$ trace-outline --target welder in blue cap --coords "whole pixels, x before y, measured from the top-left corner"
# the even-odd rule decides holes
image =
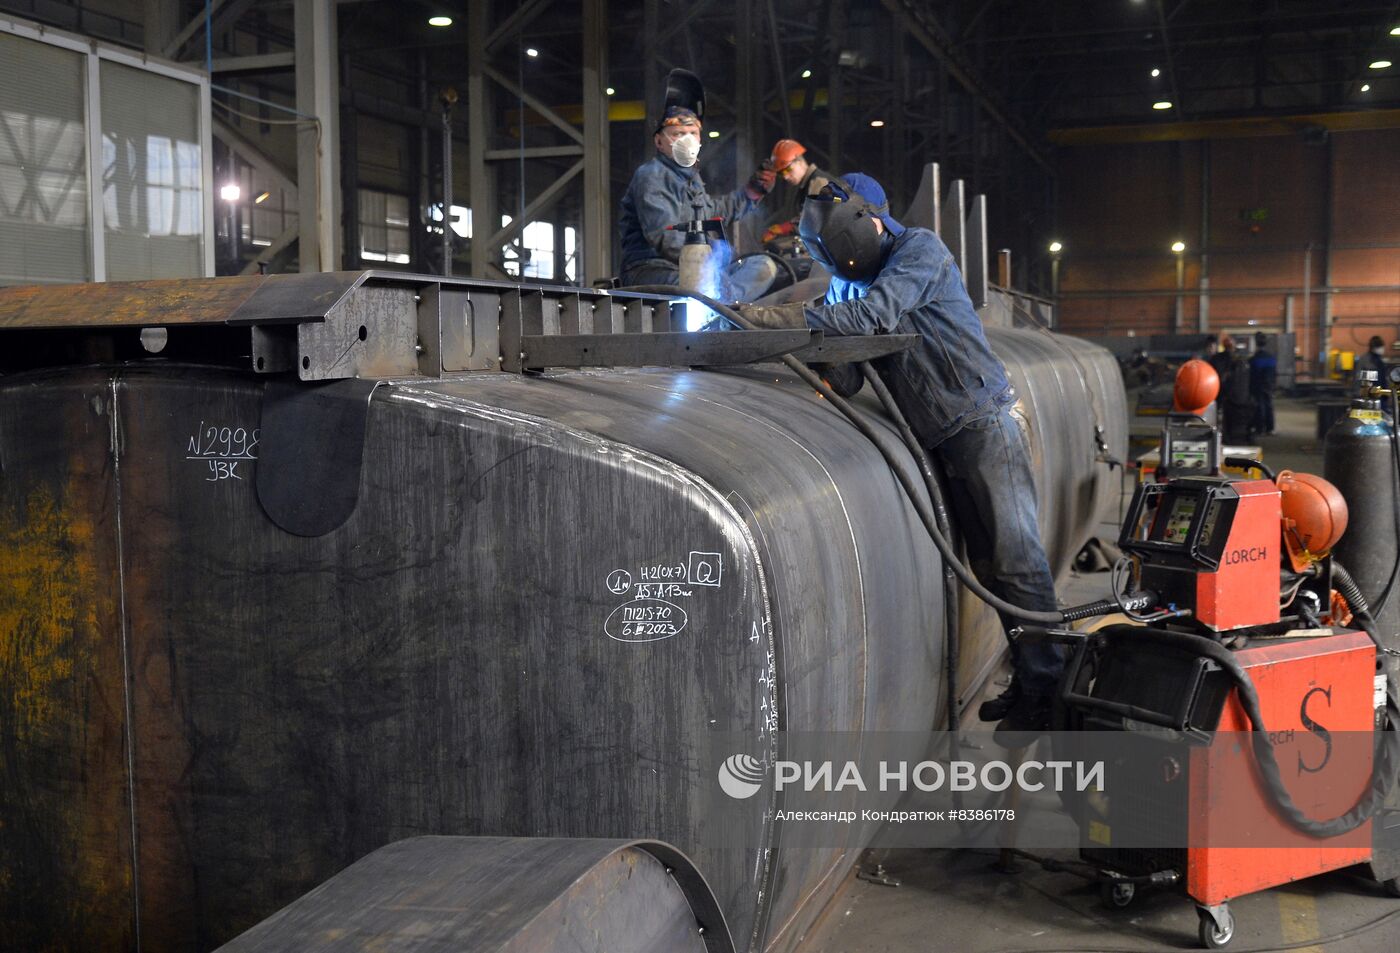
[[[1052,576],[1040,537],[1027,436],[1013,411],[1017,399],[1002,362],[993,354],[950,252],[933,231],[902,227],[889,213],[884,190],[872,177],[856,173],[837,179],[805,203],[798,231],[813,257],[834,275],[824,301],[742,308],[745,316],[762,327],[811,327],[842,335],[893,333],[920,335],[917,347],[872,361],[917,437],[947,474],[951,509],[963,534],[971,566],[982,583],[1003,599],[1029,610],[1050,611],[1057,609]],[[996,740],[1007,747],[1023,747],[1050,726],[1052,702],[1064,664],[1060,649],[1047,643],[1012,643],[1013,679],[1007,691],[978,710],[983,721],[998,721]],[[1004,615],[1002,625],[1009,629],[1017,621]]]
[[[760,166],[739,191],[717,197],[710,196],[696,165],[700,149],[704,103],[703,87],[693,73],[677,69],[668,78],[666,103],[653,135],[656,155],[637,169],[622,200],[619,220],[622,252],[621,277],[623,285],[678,285],[683,230],[669,228],[696,218],[696,206],[700,208],[700,218],[720,218],[727,232],[738,220],[757,212],[764,197],[774,188],[776,172]],[[766,256],[750,257],[736,264],[726,241],[715,248],[715,285],[703,290],[732,301],[751,301],[763,294],[777,276],[777,266]]]

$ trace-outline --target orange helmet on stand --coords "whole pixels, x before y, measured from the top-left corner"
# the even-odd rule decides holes
[[[771,168],[775,171],[780,173],[796,160],[805,154],[805,147],[795,139],[781,139],[774,145],[770,159]]]
[[[1220,387],[1219,375],[1208,362],[1198,359],[1192,359],[1183,364],[1177,373],[1173,395],[1174,411],[1202,415],[1218,395]]]

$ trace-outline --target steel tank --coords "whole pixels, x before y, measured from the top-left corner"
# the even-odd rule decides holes
[[[17,948],[134,949],[211,950],[379,846],[420,834],[656,838],[685,850],[712,886],[740,949],[792,950],[865,844],[863,830],[819,850],[783,851],[776,795],[754,797],[742,851],[708,846],[704,790],[718,765],[699,762],[707,732],[741,733],[761,752],[783,731],[924,730],[941,718],[944,616],[939,558],[878,451],[830,407],[784,370],[606,370],[345,382],[314,389],[317,408],[248,372],[156,362],[23,373],[0,380],[0,638],[0,736],[8,755],[0,790],[0,929]],[[1059,573],[1117,496],[1084,405],[1116,454],[1127,441],[1123,391],[1107,351],[1029,330],[991,334],[1027,406],[1047,548]],[[968,625],[961,667],[979,671],[1004,647],[999,629]]]
[[[1400,595],[1392,591],[1384,606],[1377,611],[1378,601],[1386,588],[1396,564],[1397,553],[1395,467],[1391,446],[1394,435],[1393,424],[1379,402],[1357,397],[1347,412],[1328,429],[1324,441],[1323,476],[1336,486],[1348,503],[1348,527],[1332,553],[1348,570],[1372,608],[1382,641],[1391,648],[1400,648]]]

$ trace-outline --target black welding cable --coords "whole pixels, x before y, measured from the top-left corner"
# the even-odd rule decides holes
[[[961,711],[959,706],[958,691],[957,663],[960,652],[957,582],[955,576],[945,560],[943,569],[946,635],[944,652],[946,687],[946,712],[950,760],[958,760],[960,756]],[[941,484],[926,455],[919,459],[922,475],[932,503],[938,527],[947,539],[952,540],[953,535]],[[883,380],[868,362],[862,362],[860,366],[863,374],[883,405],[897,407]],[[893,420],[906,444],[918,443],[906,419],[900,412]],[[961,794],[955,791],[955,806],[961,809]]]
[[[1400,537],[1400,389],[1392,384],[1390,390],[1391,412],[1391,431],[1388,437],[1392,461],[1392,507],[1397,537]],[[1372,614],[1379,614],[1384,611],[1400,573],[1400,548],[1397,548],[1396,556],[1386,585],[1377,600]]]
[[[1341,563],[1334,558],[1331,562],[1332,576],[1337,589],[1346,600],[1355,620],[1376,645],[1378,652],[1385,653],[1386,649],[1379,637],[1378,626],[1363,594],[1352,576]]]
[[[791,355],[782,355],[782,361],[826,399],[875,445],[904,489],[917,514],[946,563],[961,582],[979,598],[997,611],[1030,622],[1056,624],[1064,621],[1064,612],[1032,610],[1007,602],[988,590],[959,559],[951,543],[940,530],[931,507],[922,497],[907,471],[876,430],[853,406],[828,386],[817,374]],[[691,297],[716,311],[743,330],[761,330],[732,307],[701,293],[664,285],[640,285],[619,289],[636,293]],[[920,472],[933,472],[923,449],[915,439],[906,445],[919,466]],[[903,419],[893,402],[884,406],[893,419]],[[861,362],[863,368],[869,362]]]
[[[1251,742],[1258,771],[1280,816],[1301,833],[1320,839],[1336,837],[1355,829],[1369,819],[1381,808],[1395,783],[1400,766],[1400,734],[1395,725],[1400,712],[1395,710],[1393,699],[1388,700],[1388,727],[1382,731],[1374,753],[1372,779],[1367,791],[1347,813],[1326,821],[1319,821],[1309,817],[1295,804],[1285,785],[1262,717],[1258,695],[1250,677],[1230,650],[1209,638],[1170,630],[1133,626],[1110,626],[1098,631],[1103,636],[1158,644],[1186,650],[1217,663],[1235,682],[1239,697],[1251,727]]]

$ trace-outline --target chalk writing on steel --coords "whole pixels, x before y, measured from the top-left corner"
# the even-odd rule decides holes
[[[722,554],[717,552],[704,552],[690,551],[686,579],[691,585],[721,587],[722,571]]]
[[[688,620],[685,610],[674,604],[658,599],[634,599],[615,608],[605,621],[604,631],[612,639],[624,642],[651,642],[673,637],[683,630]]]
[[[626,570],[618,569],[609,574],[607,581],[608,590],[615,594],[622,594],[627,592],[631,587],[631,574]]]
[[[260,438],[260,430],[234,426],[208,425],[202,419],[195,431],[188,439],[185,460],[204,462],[207,468],[205,482],[217,482],[230,479],[243,480],[237,469],[241,462],[257,459],[257,448]]]

